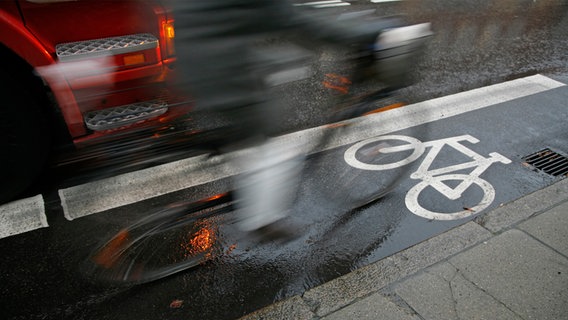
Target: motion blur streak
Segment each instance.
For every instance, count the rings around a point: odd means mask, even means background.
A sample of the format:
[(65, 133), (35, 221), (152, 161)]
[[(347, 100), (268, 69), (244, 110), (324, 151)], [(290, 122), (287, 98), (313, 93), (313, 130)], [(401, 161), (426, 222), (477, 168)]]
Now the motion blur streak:
[(95, 255), (92, 258), (95, 263), (104, 268), (109, 269), (113, 267), (118, 261), (122, 250), (129, 242), (129, 234), (127, 230), (122, 230), (106, 245)]

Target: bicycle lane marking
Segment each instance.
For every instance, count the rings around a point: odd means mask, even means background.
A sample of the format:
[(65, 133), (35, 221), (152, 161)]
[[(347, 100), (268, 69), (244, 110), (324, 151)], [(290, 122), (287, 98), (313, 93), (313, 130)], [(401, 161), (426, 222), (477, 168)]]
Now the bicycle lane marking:
[[(81, 185), (58, 190), (66, 218), (70, 220), (167, 194), (235, 175), (239, 173), (239, 169), (215, 158), (204, 163), (205, 156), (198, 156), (135, 172), (125, 174)], [(541, 75), (535, 75), (426, 101), (400, 108), (367, 116), (355, 126), (359, 130), (351, 130), (349, 135), (340, 137), (315, 152), (331, 149), (380, 135), (447, 118), (549, 90), (567, 85)], [(325, 125), (293, 133), (277, 138), (284, 143), (294, 143), (298, 146), (313, 149), (314, 145), (306, 145), (306, 142), (313, 141), (322, 134)], [(213, 164), (209, 161), (219, 161)]]
[[(413, 213), (426, 219), (441, 220), (455, 220), (464, 218), (481, 212), (493, 203), (496, 195), (494, 187), (491, 184), (480, 177), (493, 163), (511, 164), (511, 160), (495, 152), (490, 153), (488, 158), (482, 155), (460, 143), (462, 141), (477, 144), (480, 140), (470, 135), (462, 135), (433, 141), (423, 142), (426, 146), (432, 148), (418, 169), (411, 176), (412, 179), (423, 180), (408, 191), (405, 199), (405, 203), (408, 209)], [(431, 186), (450, 200), (456, 200), (462, 197), (464, 192), (473, 184), (479, 186), (483, 192), (483, 197), (478, 204), (469, 208), (465, 208), (461, 211), (450, 213), (442, 213), (429, 210), (420, 205), (418, 199), (420, 194), (425, 187)], [(452, 148), (455, 152), (459, 152), (472, 160), (464, 163), (455, 164), (431, 170), (430, 168), (433, 162), (437, 157), (442, 148), (447, 145)], [(462, 181), (458, 185), (452, 188), (443, 181)], [(461, 170), (475, 168), (468, 174), (455, 174)]]
[(0, 206), (0, 239), (10, 236), (30, 231), (41, 228), (48, 227), (43, 197), (40, 195), (16, 201)]
[[(496, 194), (494, 187), (487, 181), (476, 176), (461, 174), (449, 174), (436, 177), (432, 177), (417, 184), (408, 191), (405, 199), (405, 203), (408, 209), (414, 214), (427, 219), (434, 220), (459, 220), (481, 212), (494, 202)], [(442, 213), (429, 210), (420, 205), (418, 198), (421, 192), (428, 186), (432, 186), (434, 182), (445, 185), (442, 181), (446, 181), (447, 180), (453, 180), (458, 181), (460, 180), (469, 185), (475, 184), (480, 187), (483, 193), (483, 197), (478, 204), (470, 208), (465, 208), (461, 211), (450, 213)]]
[[(364, 170), (377, 171), (384, 171), (404, 166), (418, 159), (429, 148), (428, 152), (415, 172), (410, 175), (411, 179), (422, 180), (408, 191), (405, 198), (405, 203), (408, 209), (416, 215), (433, 220), (455, 220), (464, 218), (480, 212), (489, 206), (495, 198), (495, 189), (491, 184), (479, 177), (484, 172), (494, 163), (510, 164), (511, 160), (495, 152), (490, 153), (487, 158), (459, 142), (463, 141), (475, 144), (481, 141), (470, 135), (464, 135), (429, 141), (422, 142), (412, 137), (397, 135), (385, 135), (364, 140), (355, 144), (345, 151), (344, 158), (348, 165)], [(431, 211), (421, 206), (418, 200), (420, 193), (429, 185), (450, 200), (456, 200), (463, 196), (464, 191), (474, 184), (482, 189), (484, 195), (479, 204), (461, 211), (450, 213), (443, 213)], [(367, 145), (378, 142), (384, 143), (387, 141), (402, 141), (408, 144), (390, 146), (388, 145), (380, 147), (382, 153), (393, 153), (412, 150), (412, 154), (402, 160), (392, 163), (370, 164), (361, 162), (356, 158), (356, 154), (359, 150)], [(468, 157), (472, 161), (453, 164), (435, 169), (430, 169), (433, 163), (444, 146), (448, 146)], [(450, 186), (443, 181), (463, 181), (454, 187)], [(457, 171), (474, 168), (469, 174), (456, 174)]]

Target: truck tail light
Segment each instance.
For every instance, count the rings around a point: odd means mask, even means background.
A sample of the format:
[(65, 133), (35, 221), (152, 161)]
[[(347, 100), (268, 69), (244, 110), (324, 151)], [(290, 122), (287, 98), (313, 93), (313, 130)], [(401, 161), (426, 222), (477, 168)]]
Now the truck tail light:
[(167, 57), (171, 57), (175, 55), (175, 48), (174, 43), (175, 37), (174, 22), (170, 20), (169, 20), (163, 23), (163, 38), (165, 41), (165, 46)]

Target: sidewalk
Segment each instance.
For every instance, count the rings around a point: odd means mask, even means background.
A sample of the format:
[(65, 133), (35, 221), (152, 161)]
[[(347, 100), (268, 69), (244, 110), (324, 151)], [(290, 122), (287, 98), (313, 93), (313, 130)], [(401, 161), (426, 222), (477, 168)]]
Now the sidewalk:
[(563, 179), (555, 184), (500, 207), (472, 221), (384, 259), (305, 292), (302, 296), (295, 296), (257, 311), (242, 318), (247, 320), (260, 319), (395, 319), (408, 320), (475, 319), (526, 319), (568, 319), (568, 179)]

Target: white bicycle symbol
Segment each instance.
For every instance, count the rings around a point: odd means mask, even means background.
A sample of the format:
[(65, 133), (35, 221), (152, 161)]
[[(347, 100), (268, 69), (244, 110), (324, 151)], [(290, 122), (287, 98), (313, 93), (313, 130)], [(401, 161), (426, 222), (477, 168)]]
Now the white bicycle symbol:
[[(481, 155), (461, 144), (461, 140), (477, 144), (479, 140), (470, 135), (465, 135), (426, 142), (422, 142), (412, 137), (397, 135), (386, 135), (365, 140), (351, 146), (344, 154), (345, 161), (353, 167), (365, 170), (379, 171), (392, 169), (406, 165), (416, 160), (424, 153), (426, 148), (430, 147), (431, 149), (417, 170), (411, 174), (410, 178), (422, 181), (410, 189), (405, 198), (406, 205), (410, 211), (417, 215), (428, 219), (441, 220), (454, 220), (464, 218), (481, 211), (488, 207), (493, 201), (495, 197), (495, 191), (492, 185), (479, 177), (492, 164), (498, 162), (508, 165), (512, 161), (497, 152), (490, 153), (488, 158)], [(483, 192), (483, 196), (481, 200), (476, 206), (452, 213), (443, 213), (431, 211), (422, 207), (418, 201), (419, 195), (427, 186), (431, 186), (450, 200), (459, 199), (462, 195), (473, 184), (479, 185)], [(397, 140), (404, 144), (393, 146), (381, 146), (380, 153), (392, 153), (413, 150), (409, 156), (399, 161), (385, 164), (371, 164), (360, 161), (356, 156), (358, 150), (371, 143), (378, 143)], [(429, 170), (434, 160), (445, 145), (449, 146), (469, 157), (472, 161), (435, 169)], [(443, 182), (448, 180), (455, 181), (461, 181), (454, 189)], [(469, 174), (459, 174), (454, 172), (471, 168), (476, 168)]]

